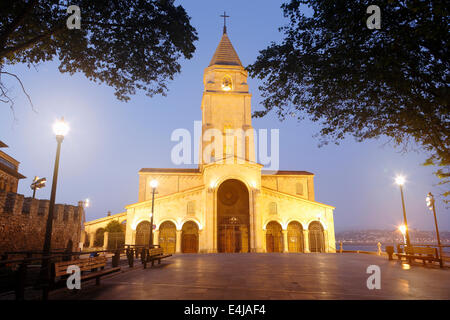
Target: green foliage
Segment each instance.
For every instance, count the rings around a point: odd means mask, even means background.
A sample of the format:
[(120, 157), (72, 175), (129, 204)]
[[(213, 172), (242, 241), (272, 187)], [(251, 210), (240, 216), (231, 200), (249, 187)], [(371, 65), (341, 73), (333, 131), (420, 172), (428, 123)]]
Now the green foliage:
[(123, 227), (118, 221), (114, 220), (110, 222), (109, 222), (105, 228), (105, 231), (112, 233), (119, 232), (124, 232)]
[(104, 242), (104, 236), (105, 230), (104, 228), (100, 228), (98, 229), (97, 229), (95, 234), (94, 245), (95, 247), (99, 247), (103, 246)]
[[(269, 47), (261, 51), (255, 63), (247, 67), (251, 76), (262, 79), (263, 104), (264, 110), (255, 112), (254, 117), (261, 117), (274, 109), (281, 120), (290, 115), (300, 120), (306, 117), (321, 124), (321, 145), (332, 141), (336, 143), (348, 136), (353, 136), (358, 141), (385, 136), (405, 150), (409, 150), (412, 142), (420, 146), (429, 156), (427, 164), (442, 167), (436, 173), (445, 185), (449, 180), (450, 148), (449, 133), (450, 129), (449, 88), (449, 9), (445, 1), (435, 0), (394, 1), (390, 0), (373, 1), (341, 0), (293, 0), (282, 5), (285, 16), (290, 20), (290, 24), (280, 29), (285, 34), (282, 43), (271, 43)], [(365, 11), (370, 4), (377, 4), (381, 10), (381, 30), (369, 30), (365, 24), (369, 15)], [(312, 16), (305, 16), (299, 5), (308, 5), (314, 12)]]
[[(180, 71), (179, 58), (190, 59), (195, 49), (194, 42), (198, 39), (196, 30), (190, 25), (190, 19), (183, 7), (174, 5), (174, 0), (78, 0), (75, 4), (81, 8), (81, 30), (69, 30), (66, 26), (68, 2), (55, 0), (1, 0), (0, 5), (0, 75), (12, 76), (3, 71), (9, 65), (24, 63), (30, 66), (57, 58), (60, 63), (59, 68), (60, 72), (76, 73), (81, 72), (92, 81), (104, 83), (114, 88), (116, 97), (127, 102), (137, 89), (144, 90), (148, 96), (167, 92), (167, 81)], [(0, 86), (0, 101), (13, 103), (5, 91), (6, 86)]]

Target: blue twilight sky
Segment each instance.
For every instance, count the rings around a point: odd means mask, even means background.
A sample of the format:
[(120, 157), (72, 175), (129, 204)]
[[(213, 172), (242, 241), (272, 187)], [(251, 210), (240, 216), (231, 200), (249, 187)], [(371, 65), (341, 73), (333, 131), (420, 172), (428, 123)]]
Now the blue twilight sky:
[[(0, 139), (10, 146), (3, 150), (20, 161), (20, 172), (28, 177), (19, 184), (19, 192), (29, 196), (31, 192), (29, 185), (35, 174), (51, 182), (56, 143), (51, 127), (55, 119), (62, 116), (70, 123), (71, 131), (63, 142), (56, 202), (74, 204), (79, 200), (90, 198), (91, 206), (87, 211), (87, 220), (104, 217), (109, 209), (114, 213), (123, 212), (126, 205), (136, 202), (138, 195), (138, 170), (144, 167), (174, 167), (169, 154), (175, 142), (170, 141), (171, 131), (183, 127), (193, 132), (193, 122), (201, 119), (202, 76), (220, 40), (223, 22), (219, 16), (224, 10), (232, 17), (228, 19), (228, 34), (241, 60), (245, 66), (255, 61), (258, 53), (272, 41), (280, 41), (282, 37), (277, 28), (287, 23), (280, 8), (282, 1), (268, 0), (230, 1), (179, 1), (192, 18), (191, 23), (197, 29), (199, 37), (193, 59), (182, 61), (182, 72), (170, 83), (168, 95), (150, 98), (141, 92), (126, 103), (116, 101), (111, 88), (91, 82), (81, 74), (71, 75), (58, 73), (57, 62), (40, 64), (37, 69), (19, 65), (8, 68), (20, 76), (32, 98), (37, 112), (31, 110), (17, 84), (11, 81), (9, 85), (16, 98), (15, 119), (7, 105), (0, 105)], [(408, 220), (411, 228), (434, 230), (433, 218), (425, 204), (425, 196), (430, 191), (437, 195), (443, 191), (434, 185), (439, 181), (432, 174), (433, 168), (421, 166), (427, 156), (419, 152), (401, 153), (383, 139), (359, 143), (350, 137), (338, 146), (332, 144), (318, 149), (318, 139), (311, 137), (321, 128), (308, 121), (298, 122), (292, 119), (280, 123), (273, 112), (263, 119), (253, 119), (254, 128), (280, 128), (280, 170), (306, 170), (315, 173), (315, 192), (317, 201), (335, 206), (335, 226), (337, 231), (365, 228), (394, 228), (402, 222), (400, 193), (393, 180), (396, 173), (403, 173), (407, 178), (405, 197)], [(450, 230), (449, 212), (438, 198), (437, 206), (438, 220), (442, 230)], [(259, 81), (249, 79), (253, 110), (260, 108)], [(37, 193), (38, 198), (49, 198), (50, 184)]]

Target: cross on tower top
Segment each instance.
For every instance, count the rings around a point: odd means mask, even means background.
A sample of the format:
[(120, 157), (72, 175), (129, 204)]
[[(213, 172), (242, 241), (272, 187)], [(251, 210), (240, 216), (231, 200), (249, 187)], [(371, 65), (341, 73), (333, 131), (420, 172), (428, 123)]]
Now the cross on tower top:
[(223, 32), (225, 35), (226, 31), (226, 18), (231, 17), (227, 15), (226, 14), (225, 10), (223, 15), (221, 15), (219, 16), (224, 18), (224, 23)]

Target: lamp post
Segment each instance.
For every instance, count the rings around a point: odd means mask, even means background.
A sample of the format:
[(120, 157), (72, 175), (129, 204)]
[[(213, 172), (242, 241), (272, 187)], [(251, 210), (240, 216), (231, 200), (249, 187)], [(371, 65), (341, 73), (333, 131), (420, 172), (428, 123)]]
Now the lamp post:
[(410, 239), (409, 235), (408, 226), (407, 222), (405, 205), (404, 200), (403, 190), (403, 186), (405, 182), (405, 178), (402, 176), (397, 176), (395, 180), (398, 185), (399, 185), (401, 193), (402, 207), (403, 211), (404, 225), (405, 229), (406, 243), (407, 247), (410, 247)]
[[(47, 220), (45, 237), (44, 241), (43, 252), (43, 256), (45, 257), (42, 262), (42, 268), (41, 272), (45, 277), (47, 281), (48, 279), (50, 270), (49, 265), (50, 261), (48, 257), (50, 253), (51, 245), (52, 230), (54, 209), (56, 192), (57, 180), (58, 175), (59, 163), (61, 144), (65, 135), (69, 132), (69, 127), (62, 116), (62, 118), (53, 124), (53, 130), (56, 136), (57, 144), (56, 156), (55, 160), (50, 200), (48, 216)], [(44, 287), (43, 296), (45, 301), (48, 297), (48, 288)]]
[(435, 201), (434, 197), (431, 192), (429, 192), (426, 198), (426, 202), (429, 209), (433, 211), (435, 224), (436, 231), (437, 237), (437, 242), (438, 242), (440, 258), (442, 259), (442, 248), (440, 240), (440, 236), (439, 233), (437, 220), (435, 206)]
[(152, 180), (150, 183), (150, 185), (152, 189), (152, 202), (151, 217), (150, 236), (149, 243), (149, 247), (152, 248), (153, 246), (153, 225), (154, 207), (154, 198), (156, 189), (158, 185), (158, 181), (156, 180)]
[(402, 233), (403, 237), (403, 243), (406, 244), (406, 240), (405, 236), (406, 232), (406, 226), (404, 225), (400, 225), (398, 228), (401, 233)]
[(69, 127), (62, 116), (61, 120), (57, 121), (53, 126), (53, 130), (56, 136), (57, 144), (57, 148), (55, 162), (54, 167), (52, 184), (50, 201), (46, 229), (44, 245), (43, 250), (45, 256), (50, 252), (51, 244), (51, 240), (53, 219), (55, 200), (56, 192), (59, 163), (61, 144), (65, 135), (69, 132)]

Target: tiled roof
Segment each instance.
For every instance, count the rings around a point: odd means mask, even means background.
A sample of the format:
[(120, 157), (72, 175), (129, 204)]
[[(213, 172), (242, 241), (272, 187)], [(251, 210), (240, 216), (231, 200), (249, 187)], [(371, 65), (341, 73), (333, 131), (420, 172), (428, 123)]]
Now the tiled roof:
[(314, 175), (313, 173), (306, 171), (301, 171), (283, 170), (277, 170), (279, 171), (271, 170), (262, 170), (262, 174), (267, 175), (271, 174), (276, 175)]
[(239, 66), (243, 66), (226, 33), (224, 33), (220, 42), (209, 65), (209, 66), (216, 65), (224, 65)]
[(201, 171), (197, 168), (193, 169), (187, 168), (143, 168), (138, 172), (146, 172), (165, 173), (198, 173)]

